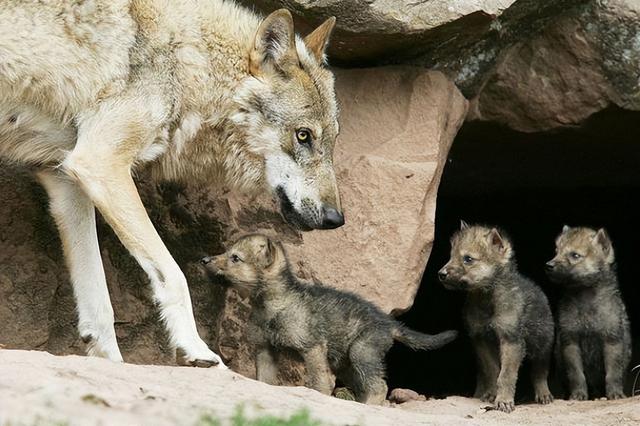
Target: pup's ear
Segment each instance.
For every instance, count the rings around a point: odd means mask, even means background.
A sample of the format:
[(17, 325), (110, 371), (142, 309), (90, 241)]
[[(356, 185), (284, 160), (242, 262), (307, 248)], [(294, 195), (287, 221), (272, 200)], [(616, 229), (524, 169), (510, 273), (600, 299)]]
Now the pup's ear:
[(469, 226), (467, 222), (463, 220), (461, 220), (460, 223), (460, 230), (464, 230), (469, 228)]
[(494, 246), (502, 250), (504, 249), (505, 245), (504, 239), (502, 237), (499, 232), (496, 228), (492, 228), (489, 234), (489, 242)]
[(276, 251), (277, 249), (274, 242), (270, 238), (266, 238), (266, 242), (264, 246), (261, 246), (261, 255), (262, 259), (261, 263), (263, 268), (268, 268), (274, 263), (276, 255)]
[(613, 262), (613, 250), (612, 243), (609, 236), (607, 232), (604, 228), (600, 228), (594, 237), (594, 242), (600, 247), (610, 263)]
[(287, 68), (286, 66), (299, 63), (295, 45), (295, 37), (293, 20), (290, 12), (285, 9), (280, 9), (275, 11), (265, 18), (258, 28), (254, 38), (254, 45), (249, 57), (249, 70), (252, 75), (256, 76), (268, 71)]
[(310, 34), (306, 36), (304, 40), (307, 47), (311, 52), (319, 63), (325, 63), (325, 51), (329, 41), (330, 36), (335, 26), (336, 18), (334, 17), (330, 17)]
[(566, 233), (570, 228), (569, 226), (565, 224), (564, 226), (563, 224), (562, 233), (562, 234)]

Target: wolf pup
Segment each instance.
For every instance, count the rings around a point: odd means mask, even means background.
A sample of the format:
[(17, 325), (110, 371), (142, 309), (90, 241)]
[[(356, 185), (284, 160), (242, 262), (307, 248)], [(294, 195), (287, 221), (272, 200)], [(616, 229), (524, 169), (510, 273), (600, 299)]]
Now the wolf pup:
[(300, 230), (336, 228), (344, 223), (332, 158), (339, 127), (333, 75), (326, 66), (325, 50), (336, 19), (330, 18), (303, 39), (296, 35), (291, 14), (282, 8), (264, 19), (250, 10), (224, 0), (4, 0), (0, 5), (0, 160), (26, 165), (35, 172), (49, 196), (52, 214), (58, 227), (78, 309), (78, 329), (90, 355), (123, 361), (116, 340), (113, 313), (100, 254), (95, 219), (96, 207), (149, 277), (155, 301), (180, 364), (206, 366), (223, 363), (198, 335), (186, 278), (155, 229), (141, 201), (134, 180), (135, 172), (146, 164), (156, 178), (206, 185), (250, 194), (269, 193), (278, 200), (283, 217)]
[(631, 342), (629, 322), (619, 289), (615, 268), (614, 252), (610, 238), (604, 229), (574, 228), (565, 226), (556, 240), (556, 256), (546, 264), (546, 270), (551, 280), (563, 286), (563, 293), (558, 306), (558, 324), (557, 347), (559, 358), (568, 380), (570, 399), (583, 400), (588, 398), (590, 390), (596, 393), (604, 391), (608, 399), (623, 398), (623, 377), (631, 356)]
[(384, 357), (395, 339), (416, 350), (436, 349), (454, 340), (457, 335), (457, 331), (446, 331), (436, 335), (427, 335), (410, 330), (387, 315), (374, 305), (351, 293), (322, 286), (303, 283), (293, 275), (283, 246), (262, 235), (250, 235), (239, 240), (225, 253), (212, 258), (208, 257), (201, 260), (209, 272), (224, 277), (244, 297), (248, 297), (252, 308), (249, 338), (256, 348), (256, 370), (258, 380), (275, 384), (277, 369), (274, 358), (280, 350), (292, 350), (302, 355), (307, 369), (307, 386), (326, 394), (332, 394), (335, 375), (354, 392), (357, 401), (372, 404), (381, 404), (386, 398), (387, 388), (384, 378), (385, 370)]
[(548, 404), (554, 399), (548, 388), (547, 378), (554, 333), (554, 325), (548, 301), (541, 289), (518, 272), (511, 242), (503, 233), (494, 228), (467, 225), (463, 220), (460, 230), (453, 235), (451, 242), (451, 259), (437, 274), (447, 289), (468, 291), (464, 311), (464, 319), (475, 349), (478, 365), (478, 375), (475, 396), (484, 401), (494, 402), (496, 409), (506, 412), (514, 411), (514, 396), (519, 367), (526, 354), (532, 364), (532, 377), (536, 401), (541, 404)]

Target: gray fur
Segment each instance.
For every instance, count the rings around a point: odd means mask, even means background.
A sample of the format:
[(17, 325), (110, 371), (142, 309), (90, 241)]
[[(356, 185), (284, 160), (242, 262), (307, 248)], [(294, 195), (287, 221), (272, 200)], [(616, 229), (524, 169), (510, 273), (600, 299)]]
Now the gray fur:
[(563, 287), (563, 293), (558, 305), (557, 359), (561, 369), (566, 375), (570, 399), (585, 400), (591, 396), (604, 394), (609, 399), (616, 399), (625, 397), (623, 390), (624, 374), (631, 359), (631, 339), (629, 322), (624, 304), (620, 294), (615, 267), (613, 249), (606, 231), (586, 228), (565, 228), (556, 241), (556, 256), (546, 264), (549, 278)]
[(475, 397), (495, 403), (497, 410), (511, 412), (514, 408), (515, 387), (521, 362), (526, 357), (531, 361), (533, 382), (536, 401), (542, 404), (550, 403), (553, 399), (547, 384), (548, 369), (554, 336), (553, 320), (546, 296), (534, 283), (519, 273), (514, 259), (511, 242), (497, 229), (478, 226), (470, 226), (463, 222), (460, 230), (452, 238), (451, 259), (438, 273), (446, 288), (468, 291), (464, 311), (465, 324), (474, 346), (478, 364), (478, 374)]
[(275, 359), (278, 353), (284, 350), (292, 350), (303, 356), (307, 372), (307, 386), (329, 395), (334, 387), (334, 375), (344, 382), (354, 393), (358, 402), (381, 404), (384, 400), (387, 392), (384, 357), (395, 339), (415, 349), (436, 349), (454, 340), (457, 335), (457, 331), (448, 331), (432, 336), (410, 330), (381, 311), (378, 307), (354, 294), (323, 286), (304, 283), (293, 275), (282, 246), (261, 235), (253, 235), (241, 239), (225, 254), (204, 260), (209, 271), (227, 278), (233, 286), (249, 297), (252, 310), (250, 321), (250, 340), (257, 348), (256, 364), (258, 379), (274, 384), (276, 374)]

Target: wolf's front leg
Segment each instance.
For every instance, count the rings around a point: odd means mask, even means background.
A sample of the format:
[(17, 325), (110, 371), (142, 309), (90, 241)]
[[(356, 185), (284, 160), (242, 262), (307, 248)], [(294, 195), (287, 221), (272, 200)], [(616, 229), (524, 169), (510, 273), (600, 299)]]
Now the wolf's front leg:
[(516, 384), (519, 370), (524, 354), (524, 345), (520, 342), (513, 342), (502, 340), (500, 342), (500, 361), (501, 367), (497, 382), (497, 394), (495, 400), (495, 405), (496, 409), (509, 413), (515, 409), (514, 397)]
[(157, 135), (162, 113), (148, 109), (150, 105), (158, 106), (153, 98), (140, 96), (103, 103), (93, 114), (84, 115), (78, 125), (78, 140), (76, 146), (62, 164), (62, 170), (78, 181), (127, 249), (133, 255), (150, 278), (154, 297), (160, 309), (161, 316), (168, 331), (170, 342), (176, 350), (178, 364), (198, 366), (224, 365), (220, 357), (210, 350), (198, 335), (186, 278), (158, 235), (145, 210), (131, 175), (131, 166), (138, 158), (142, 150), (149, 146)]
[(122, 357), (116, 341), (114, 326), (114, 314), (110, 301), (98, 243), (94, 205), (78, 184), (74, 182), (68, 177), (53, 171), (42, 171), (36, 175), (50, 197), (50, 210), (58, 228), (67, 265), (72, 283), (78, 311), (78, 328), (80, 336), (87, 344), (87, 353), (91, 356), (98, 356), (121, 362)]
[(569, 384), (570, 392), (569, 399), (574, 400), (584, 400), (588, 399), (588, 389), (582, 361), (582, 356), (580, 348), (576, 341), (570, 340), (572, 341), (561, 342), (561, 353)]
[(476, 353), (478, 370), (476, 388), (474, 397), (486, 402), (494, 402), (496, 395), (497, 380), (500, 370), (500, 362), (498, 358), (498, 350), (485, 340), (476, 337), (473, 341), (474, 348)]

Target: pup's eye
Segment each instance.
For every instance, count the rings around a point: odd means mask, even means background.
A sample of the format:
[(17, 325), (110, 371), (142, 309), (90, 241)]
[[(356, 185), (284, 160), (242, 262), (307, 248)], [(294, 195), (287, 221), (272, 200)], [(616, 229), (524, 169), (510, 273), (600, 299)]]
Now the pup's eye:
[(575, 259), (579, 259), (583, 256), (582, 255), (576, 252), (572, 252), (569, 254), (571, 258)]
[(473, 263), (474, 259), (470, 256), (468, 255), (464, 255), (463, 258), (463, 263), (468, 265), (469, 264)]
[(296, 134), (295, 132), (296, 138), (298, 143), (303, 144), (307, 144), (311, 143), (312, 139), (311, 133), (309, 129), (305, 128), (303, 128), (296, 130)]
[(237, 263), (241, 261), (242, 260), (238, 255), (234, 254), (233, 253), (230, 257), (231, 262), (233, 263)]

